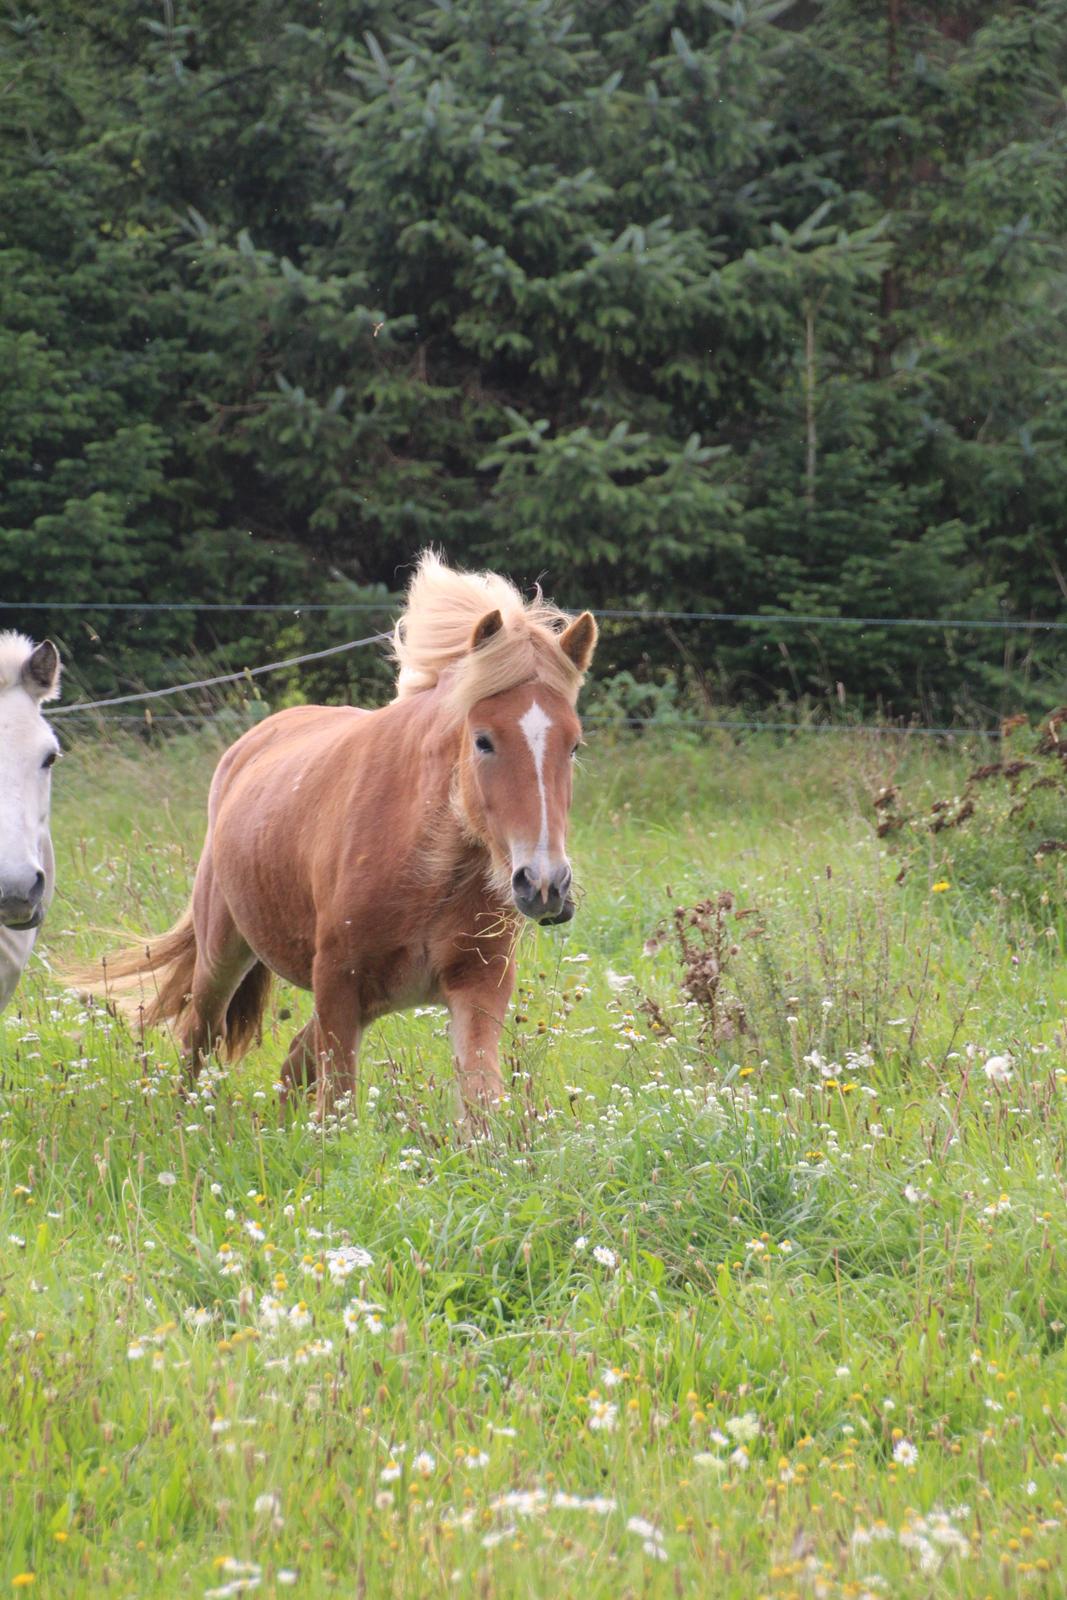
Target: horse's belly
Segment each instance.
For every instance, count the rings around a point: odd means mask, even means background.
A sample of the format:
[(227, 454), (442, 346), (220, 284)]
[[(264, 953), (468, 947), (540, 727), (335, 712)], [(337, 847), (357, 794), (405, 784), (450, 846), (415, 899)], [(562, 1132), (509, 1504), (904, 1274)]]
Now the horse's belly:
[(439, 976), (431, 966), (427, 950), (402, 947), (370, 956), (365, 952), (354, 952), (342, 966), (342, 976), (348, 978), (357, 993), (360, 1011), (365, 1024), (385, 1015), (440, 1000)]

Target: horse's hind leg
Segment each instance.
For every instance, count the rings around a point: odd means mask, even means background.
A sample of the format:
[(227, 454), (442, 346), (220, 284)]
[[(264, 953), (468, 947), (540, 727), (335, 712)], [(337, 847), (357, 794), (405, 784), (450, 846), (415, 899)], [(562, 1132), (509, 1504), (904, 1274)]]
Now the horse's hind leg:
[(196, 937), (196, 955), (182, 1040), (190, 1072), (195, 1078), (203, 1063), (224, 1041), (227, 1007), (241, 983), (258, 959), (237, 928), (221, 890), (213, 875), (209, 847), (205, 847), (198, 869), (193, 895), (193, 914)]
[(280, 1073), (279, 1103), (283, 1116), (289, 1100), (301, 1091), (314, 1088), (317, 1076), (316, 1021), (314, 1017), (294, 1036)]
[(318, 957), (313, 972), (315, 1015), (308, 1037), (313, 1046), (316, 1072), (316, 1113), (320, 1118), (333, 1107), (342, 1096), (355, 1094), (357, 1054), (361, 1031), (361, 1015), (353, 975), (347, 968), (342, 970)]

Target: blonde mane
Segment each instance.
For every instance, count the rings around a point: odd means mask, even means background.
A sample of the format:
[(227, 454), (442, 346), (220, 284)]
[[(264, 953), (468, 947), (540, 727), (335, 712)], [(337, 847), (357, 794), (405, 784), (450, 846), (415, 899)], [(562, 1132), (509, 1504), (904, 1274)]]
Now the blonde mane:
[[(432, 688), (447, 678), (447, 704), (456, 717), (464, 716), (477, 701), (535, 679), (576, 703), (583, 676), (559, 647), (559, 632), (572, 620), (561, 610), (543, 599), (539, 589), (528, 603), (513, 584), (497, 574), (460, 572), (449, 568), (433, 551), (426, 551), (421, 556), (408, 590), (406, 607), (394, 630), (394, 655), (398, 665), (396, 699), (402, 699)], [(504, 626), (475, 650), (470, 645), (477, 622), (496, 609), (500, 612)]]

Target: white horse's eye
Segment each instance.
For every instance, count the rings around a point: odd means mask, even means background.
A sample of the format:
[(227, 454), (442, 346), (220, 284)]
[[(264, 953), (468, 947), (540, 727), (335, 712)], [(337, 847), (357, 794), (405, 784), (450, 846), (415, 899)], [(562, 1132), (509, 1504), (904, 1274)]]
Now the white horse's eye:
[(47, 754), (42, 763), (42, 769), (47, 769), (53, 766), (57, 758), (59, 751), (53, 750)]

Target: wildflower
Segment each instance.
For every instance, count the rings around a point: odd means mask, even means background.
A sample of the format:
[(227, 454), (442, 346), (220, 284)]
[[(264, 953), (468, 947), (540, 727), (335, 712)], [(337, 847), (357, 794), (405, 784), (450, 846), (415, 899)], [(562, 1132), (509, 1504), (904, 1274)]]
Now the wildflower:
[(12, 1579), (12, 1587), (19, 1588), (31, 1586), (35, 1581), (35, 1574), (31, 1571), (26, 1571), (15, 1575)]
[(264, 1241), (266, 1237), (265, 1229), (256, 1221), (251, 1219), (246, 1219), (243, 1226), (246, 1232), (253, 1242), (259, 1243)]
[(1013, 1075), (1011, 1057), (1004, 1055), (995, 1055), (988, 1058), (983, 1065), (983, 1070), (986, 1076), (991, 1082), (1000, 1083), (1010, 1082)]
[(576, 1253), (581, 1253), (585, 1251), (589, 1242), (587, 1237), (583, 1235), (576, 1238), (573, 1248)]
[(604, 1368), (600, 1375), (600, 1380), (604, 1388), (612, 1388), (618, 1385), (622, 1380), (622, 1375), (617, 1368)]
[(127, 1355), (129, 1360), (133, 1361), (141, 1359), (145, 1356), (146, 1352), (145, 1348), (140, 1341), (135, 1340), (128, 1346)]
[(373, 1259), (370, 1253), (361, 1247), (348, 1245), (325, 1251), (325, 1259), (331, 1279), (335, 1282), (344, 1282), (356, 1269), (364, 1269), (373, 1265)]
[(640, 1517), (630, 1517), (627, 1523), (627, 1530), (642, 1538), (644, 1552), (660, 1560), (667, 1560), (667, 1553), (660, 1530), (653, 1524)]
[(290, 1310), (288, 1316), (290, 1324), (295, 1328), (301, 1329), (310, 1325), (312, 1318), (305, 1301), (298, 1301)]
[(167, 1171), (161, 1171), (157, 1176), (157, 1182), (161, 1185), (167, 1188), (173, 1187), (177, 1181), (177, 1177), (173, 1172)]
[(903, 1191), (904, 1197), (910, 1204), (917, 1204), (926, 1197), (923, 1192), (913, 1184), (909, 1184), (905, 1186)]
[(936, 894), (945, 892), (949, 890), (951, 886), (950, 880), (943, 879), (934, 883), (931, 887), (931, 892)]
[(213, 1319), (213, 1315), (211, 1311), (205, 1308), (187, 1307), (183, 1313), (183, 1319), (189, 1327), (195, 1330), (200, 1330), (210, 1325)]
[(276, 1581), (279, 1585), (288, 1587), (295, 1585), (298, 1581), (298, 1572), (292, 1569), (282, 1568), (276, 1572)]
[(596, 1401), (591, 1405), (588, 1427), (593, 1431), (613, 1432), (616, 1428), (618, 1407), (612, 1403), (604, 1401)]
[(484, 1535), (481, 1541), (482, 1547), (486, 1549), (492, 1549), (517, 1532), (516, 1526), (512, 1524), (493, 1532)]
[(394, 1482), (401, 1477), (401, 1466), (396, 1462), (392, 1460), (382, 1470), (379, 1475), (380, 1481), (384, 1483)]
[(465, 1456), (463, 1464), (472, 1469), (479, 1469), (487, 1467), (490, 1461), (490, 1457), (486, 1452), (477, 1450), (469, 1450)]
[(850, 1369), (848, 1365), (842, 1364), (835, 1369), (835, 1376), (839, 1378), (845, 1378), (850, 1376)]
[(412, 1468), (420, 1477), (429, 1478), (435, 1470), (436, 1462), (434, 1456), (428, 1452), (424, 1451), (413, 1457)]
[(918, 1450), (908, 1439), (901, 1439), (894, 1445), (893, 1454), (893, 1459), (898, 1465), (912, 1466), (918, 1461)]
[(748, 1443), (757, 1438), (760, 1430), (759, 1420), (755, 1413), (747, 1412), (743, 1416), (731, 1418), (726, 1423), (726, 1431), (737, 1443)]
[(258, 1495), (254, 1503), (254, 1511), (256, 1515), (271, 1515), (275, 1517), (279, 1515), (281, 1508), (280, 1496), (274, 1492), (268, 1492)]
[(260, 1298), (259, 1309), (260, 1318), (268, 1328), (276, 1328), (285, 1314), (285, 1308), (283, 1302), (275, 1296), (265, 1294)]
[(613, 1270), (617, 1268), (617, 1257), (614, 1251), (604, 1246), (595, 1246), (593, 1252), (593, 1258), (601, 1265)]
[(384, 1323), (380, 1315), (372, 1312), (365, 1315), (364, 1324), (367, 1330), (373, 1334), (381, 1334), (384, 1330)]
[(219, 1248), (217, 1256), (221, 1275), (233, 1276), (239, 1274), (242, 1270), (242, 1263), (240, 1257), (234, 1253), (232, 1246), (224, 1242)]

